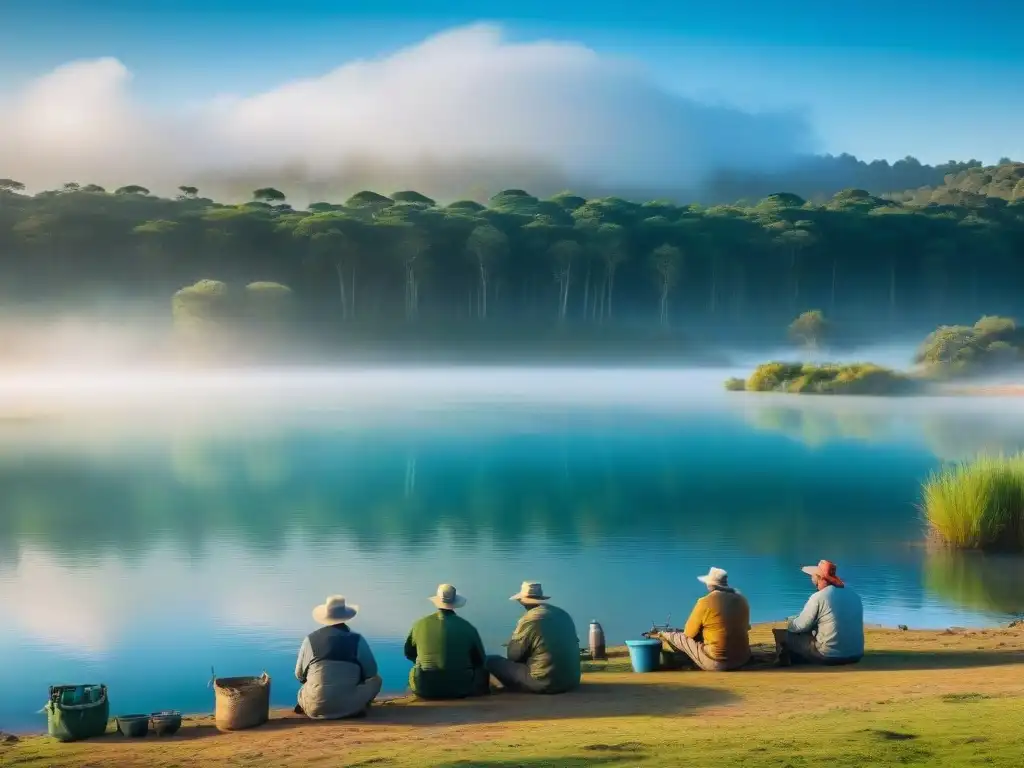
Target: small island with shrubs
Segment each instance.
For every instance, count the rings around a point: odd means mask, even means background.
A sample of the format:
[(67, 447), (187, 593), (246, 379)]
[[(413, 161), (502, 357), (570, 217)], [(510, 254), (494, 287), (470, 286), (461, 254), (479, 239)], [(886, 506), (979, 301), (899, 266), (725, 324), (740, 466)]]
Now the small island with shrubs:
[[(970, 389), (953, 391), (936, 387), (944, 382), (963, 381), (1019, 370), (1024, 363), (1024, 333), (1012, 318), (987, 316), (980, 319), (972, 326), (943, 326), (928, 335), (917, 350), (913, 361), (916, 367), (905, 373), (868, 363), (769, 362), (759, 365), (747, 379), (731, 378), (725, 382), (725, 389), (732, 391), (890, 396), (934, 393), (949, 394), (957, 391), (970, 394)], [(790, 338), (801, 345), (809, 354), (817, 353), (828, 338), (830, 326), (822, 311), (813, 310), (801, 314), (789, 327)]]
[(819, 365), (800, 363), (770, 362), (758, 366), (747, 380), (733, 378), (726, 381), (726, 388), (732, 391), (775, 392), (810, 394), (886, 395), (916, 394), (921, 392), (922, 382), (910, 377), (870, 363), (830, 364)]

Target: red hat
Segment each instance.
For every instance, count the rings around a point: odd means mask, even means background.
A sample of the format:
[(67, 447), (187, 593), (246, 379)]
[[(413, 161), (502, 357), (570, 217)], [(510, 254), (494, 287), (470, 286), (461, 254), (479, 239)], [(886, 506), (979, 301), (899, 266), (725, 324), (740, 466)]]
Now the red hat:
[(827, 560), (822, 560), (815, 566), (805, 566), (801, 569), (806, 574), (819, 577), (827, 583), (837, 587), (844, 587), (844, 582), (838, 578), (836, 565), (832, 562)]

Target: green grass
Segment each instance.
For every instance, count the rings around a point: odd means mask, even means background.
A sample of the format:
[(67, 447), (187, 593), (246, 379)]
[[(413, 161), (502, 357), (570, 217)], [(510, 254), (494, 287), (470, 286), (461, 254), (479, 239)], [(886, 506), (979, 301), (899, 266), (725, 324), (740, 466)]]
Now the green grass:
[[(1019, 768), (1021, 761), (1020, 724), (1024, 719), (1024, 699), (1017, 697), (991, 697), (967, 693), (962, 696), (947, 695), (837, 709), (825, 708), (781, 716), (766, 712), (723, 717), (693, 725), (658, 717), (503, 724), (471, 739), (439, 729), (434, 738), (369, 744), (339, 739), (336, 752), (318, 753), (312, 762), (304, 762), (303, 753), (314, 750), (315, 743), (293, 743), (287, 751), (249, 750), (244, 735), (235, 741), (235, 750), (218, 751), (205, 740), (193, 740), (190, 753), (183, 753), (183, 745), (167, 739), (168, 750), (189, 756), (173, 763), (158, 756), (143, 758), (135, 744), (119, 745), (126, 766), (148, 763), (164, 768), (174, 765), (245, 765), (255, 768), (312, 764), (411, 768), (419, 766), (493, 768), (569, 768), (589, 766), (715, 766), (719, 768), (834, 767), (919, 766)], [(62, 746), (40, 740), (30, 748), (0, 752), (0, 763), (33, 768), (112, 764), (91, 758), (87, 741), (72, 755)], [(336, 735), (344, 725), (313, 732)]]
[(739, 379), (730, 379), (724, 384), (729, 391), (780, 392), (806, 394), (885, 395), (911, 394), (919, 391), (921, 385), (915, 379), (891, 370), (870, 363), (830, 364), (817, 365), (802, 363), (771, 362), (759, 365), (745, 382)]
[(924, 482), (922, 509), (934, 536), (943, 543), (953, 548), (989, 551), (1024, 551), (1024, 453), (1013, 456), (982, 456), (973, 461), (958, 463), (935, 472)]

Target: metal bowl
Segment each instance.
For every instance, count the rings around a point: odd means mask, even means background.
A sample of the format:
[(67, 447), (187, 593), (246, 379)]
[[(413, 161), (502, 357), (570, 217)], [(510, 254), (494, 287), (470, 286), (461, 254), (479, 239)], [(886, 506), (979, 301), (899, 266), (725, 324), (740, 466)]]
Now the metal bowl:
[(117, 730), (123, 735), (127, 737), (136, 738), (145, 737), (148, 733), (149, 728), (150, 716), (146, 714), (128, 714), (118, 716), (114, 719), (117, 725)]
[(182, 722), (182, 716), (180, 712), (175, 710), (166, 710), (151, 714), (151, 720), (153, 729), (157, 736), (169, 736), (174, 734), (180, 729)]

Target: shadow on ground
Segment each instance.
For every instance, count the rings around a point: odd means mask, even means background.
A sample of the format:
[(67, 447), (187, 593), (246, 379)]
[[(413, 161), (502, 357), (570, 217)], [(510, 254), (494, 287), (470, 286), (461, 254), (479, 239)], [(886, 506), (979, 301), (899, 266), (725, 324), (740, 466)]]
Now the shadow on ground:
[(914, 651), (886, 650), (869, 651), (859, 666), (866, 669), (879, 670), (913, 670), (978, 668), (1010, 665), (1024, 663), (1024, 650), (1016, 649), (996, 650), (988, 649), (975, 651), (957, 650)]
[[(629, 682), (587, 682), (576, 692), (554, 696), (508, 693), (500, 693), (485, 697), (455, 701), (421, 701), (413, 699), (402, 699), (375, 706), (367, 719), (358, 722), (369, 726), (375, 723), (408, 726), (425, 726), (502, 723), (532, 720), (554, 720), (641, 716), (678, 716), (696, 713), (705, 708), (731, 704), (739, 701), (739, 696), (729, 691), (689, 684), (684, 684), (637, 683)], [(312, 722), (299, 716), (270, 721), (266, 727), (289, 727)], [(693, 684), (700, 680), (694, 674)]]
[[(375, 704), (366, 719), (350, 720), (314, 720), (291, 714), (275, 717), (257, 729), (261, 732), (302, 727), (351, 727), (370, 728), (377, 726), (431, 727), (507, 723), (537, 720), (547, 721), (607, 717), (653, 716), (685, 716), (709, 707), (723, 706), (739, 702), (740, 697), (733, 692), (688, 684), (698, 682), (697, 672), (683, 684), (638, 683), (626, 682), (606, 683), (602, 682), (584, 683), (578, 691), (554, 696), (508, 693), (500, 693), (485, 697), (452, 701), (421, 701), (410, 697)], [(174, 738), (182, 740), (207, 738), (219, 734), (210, 718), (205, 718), (185, 725)], [(606, 747), (613, 752), (618, 748), (614, 745), (596, 745), (595, 757)], [(100, 740), (120, 737), (108, 735)]]

